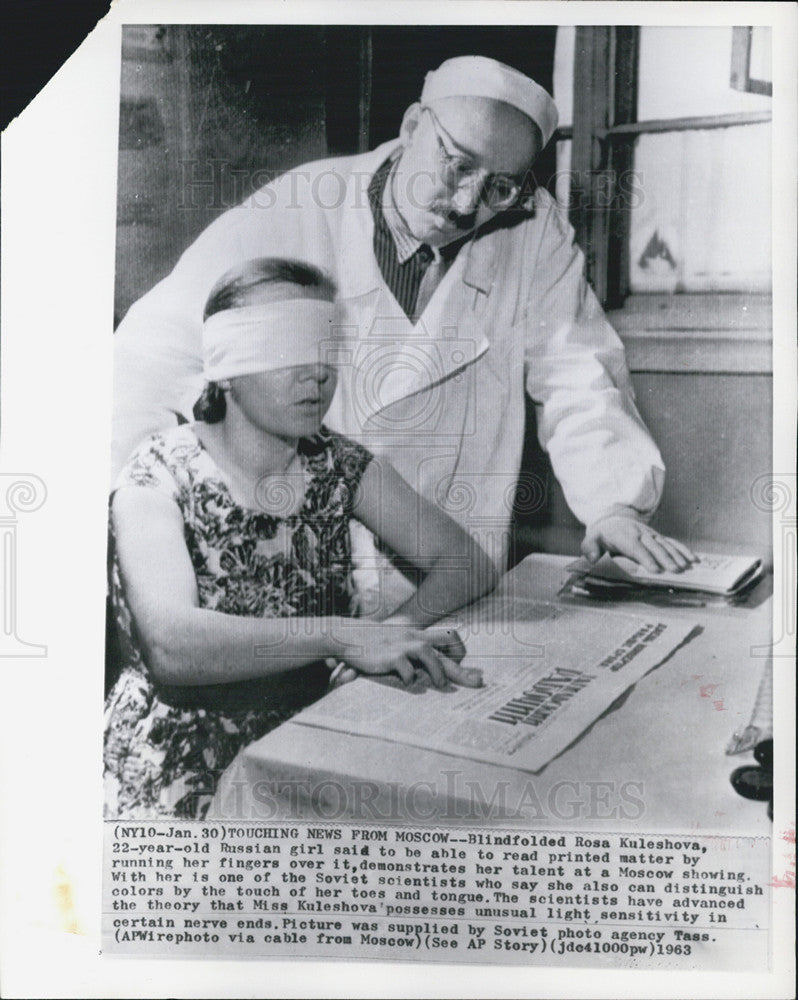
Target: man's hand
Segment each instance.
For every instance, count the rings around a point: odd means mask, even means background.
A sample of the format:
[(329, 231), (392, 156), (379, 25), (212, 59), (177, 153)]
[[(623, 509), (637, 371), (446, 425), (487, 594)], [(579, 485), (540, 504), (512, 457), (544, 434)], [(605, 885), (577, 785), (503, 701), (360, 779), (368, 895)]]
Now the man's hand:
[(698, 561), (698, 557), (684, 544), (676, 540), (662, 535), (646, 524), (631, 517), (611, 514), (588, 527), (582, 546), (583, 555), (593, 563), (604, 553), (625, 556), (637, 562), (647, 570), (655, 573), (663, 570), (679, 572)]

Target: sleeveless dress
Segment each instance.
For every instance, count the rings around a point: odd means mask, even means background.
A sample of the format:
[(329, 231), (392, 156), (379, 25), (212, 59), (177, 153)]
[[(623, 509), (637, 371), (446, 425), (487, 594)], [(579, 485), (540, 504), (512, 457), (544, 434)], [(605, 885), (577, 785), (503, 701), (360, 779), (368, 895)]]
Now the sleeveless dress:
[[(354, 497), (371, 454), (359, 444), (323, 428), (316, 437), (299, 442), (304, 498), (299, 509), (282, 517), (272, 496), (268, 514), (236, 504), (224, 476), (188, 424), (151, 436), (134, 452), (117, 481), (116, 488), (133, 485), (154, 489), (176, 502), (183, 517), (185, 540), (196, 576), (200, 607), (242, 617), (353, 616), (355, 608), (349, 526)], [(156, 681), (148, 670), (134, 621), (126, 602), (111, 535), (111, 594), (121, 648), (122, 670), (106, 700), (104, 748), (106, 818), (204, 818), (220, 776), (242, 748), (266, 733), (327, 691), (330, 669), (319, 663), (267, 679), (198, 686), (167, 686)]]

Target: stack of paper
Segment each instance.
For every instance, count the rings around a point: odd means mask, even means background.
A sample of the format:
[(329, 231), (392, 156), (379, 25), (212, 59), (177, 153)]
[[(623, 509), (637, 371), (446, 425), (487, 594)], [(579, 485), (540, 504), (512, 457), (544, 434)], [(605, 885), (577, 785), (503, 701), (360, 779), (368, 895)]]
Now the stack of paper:
[(753, 556), (735, 556), (698, 553), (699, 561), (681, 572), (662, 571), (654, 574), (627, 557), (604, 555), (595, 565), (582, 560), (570, 565), (569, 569), (575, 576), (571, 579), (569, 592), (575, 595), (609, 599), (645, 596), (646, 592), (668, 596), (691, 595), (733, 599), (748, 591), (762, 575), (762, 560)]

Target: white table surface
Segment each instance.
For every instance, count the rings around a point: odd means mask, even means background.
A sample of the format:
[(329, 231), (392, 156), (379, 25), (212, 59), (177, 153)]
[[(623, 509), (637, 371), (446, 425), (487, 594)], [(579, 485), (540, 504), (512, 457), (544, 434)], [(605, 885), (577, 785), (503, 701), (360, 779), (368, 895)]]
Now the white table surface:
[[(402, 821), (406, 823), (513, 826), (537, 830), (558, 829), (640, 833), (771, 835), (765, 803), (743, 799), (731, 788), (730, 775), (737, 766), (753, 762), (752, 755), (726, 756), (725, 749), (733, 732), (747, 726), (767, 659), (752, 654), (751, 646), (767, 647), (771, 633), (771, 601), (753, 607), (656, 608), (658, 619), (685, 618), (703, 627), (701, 633), (633, 687), (623, 703), (597, 721), (577, 742), (536, 774), (479, 763), (382, 740), (317, 729), (291, 720), (245, 749), (223, 779), (209, 815), (231, 818)], [(512, 594), (521, 613), (524, 599), (555, 601), (572, 557), (532, 555), (504, 578), (501, 591)], [(650, 606), (623, 602), (606, 606), (606, 613), (651, 614)], [(502, 816), (479, 807), (482, 802), (505, 802)]]

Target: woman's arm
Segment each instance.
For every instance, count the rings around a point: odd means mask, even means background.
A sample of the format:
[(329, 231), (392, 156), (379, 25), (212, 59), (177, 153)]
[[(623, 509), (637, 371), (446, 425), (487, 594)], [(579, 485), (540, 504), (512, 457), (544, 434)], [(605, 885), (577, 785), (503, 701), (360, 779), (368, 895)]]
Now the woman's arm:
[[(116, 546), (125, 595), (138, 632), (149, 669), (158, 680), (169, 685), (201, 685), (232, 682), (278, 674), (324, 658), (351, 659), (363, 674), (397, 673), (408, 683), (413, 680), (414, 663), (429, 671), (434, 684), (443, 686), (447, 680), (431, 653), (432, 641), (417, 629), (356, 621), (337, 617), (276, 618), (253, 618), (226, 614), (200, 608), (195, 574), (184, 538), (184, 525), (178, 506), (167, 497), (147, 487), (120, 488), (114, 495), (112, 509)], [(465, 674), (466, 682), (479, 683), (477, 674)]]
[(283, 672), (337, 654), (335, 619), (252, 618), (231, 615), (200, 608), (195, 574), (184, 538), (184, 523), (176, 503), (149, 488), (130, 487), (117, 490), (111, 508), (123, 589), (138, 631), (149, 668), (161, 682), (176, 685), (209, 684), (250, 679)]
[(426, 574), (415, 594), (392, 615), (390, 620), (399, 619), (421, 627), (429, 625), (448, 613), (473, 601), (493, 589), (498, 581), (498, 572), (489, 557), (465, 530), (433, 504), (417, 494), (387, 461), (374, 459), (365, 469), (353, 514), (400, 556)]

